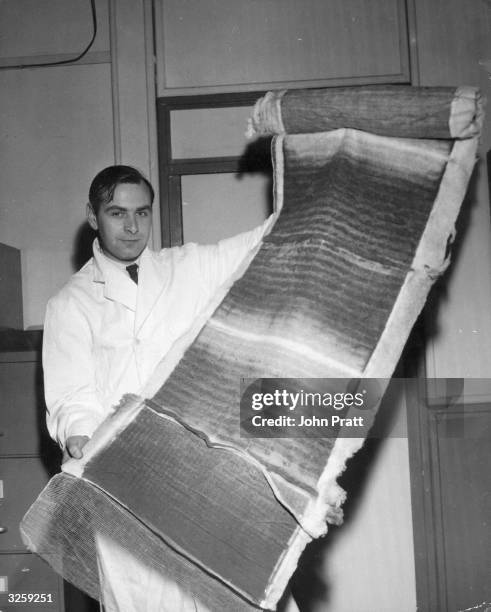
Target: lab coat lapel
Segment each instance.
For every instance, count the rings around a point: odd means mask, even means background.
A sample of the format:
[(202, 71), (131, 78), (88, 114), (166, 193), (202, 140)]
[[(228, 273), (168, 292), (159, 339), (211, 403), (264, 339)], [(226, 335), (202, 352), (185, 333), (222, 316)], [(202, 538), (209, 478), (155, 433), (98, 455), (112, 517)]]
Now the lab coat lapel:
[(156, 303), (164, 288), (165, 282), (165, 277), (161, 268), (162, 264), (154, 258), (147, 247), (142, 254), (140, 260), (139, 275), (138, 294), (135, 321), (135, 335), (138, 335), (142, 328), (149, 318), (156, 305)]
[(137, 286), (125, 271), (107, 261), (100, 249), (96, 239), (93, 250), (95, 263), (94, 274), (94, 281), (104, 283), (104, 298), (120, 303), (131, 310), (135, 312), (137, 301)]
[(105, 281), (104, 294), (106, 298), (117, 302), (134, 311), (137, 303), (137, 286), (123, 270), (119, 270), (115, 268), (115, 269), (108, 272), (105, 277)]

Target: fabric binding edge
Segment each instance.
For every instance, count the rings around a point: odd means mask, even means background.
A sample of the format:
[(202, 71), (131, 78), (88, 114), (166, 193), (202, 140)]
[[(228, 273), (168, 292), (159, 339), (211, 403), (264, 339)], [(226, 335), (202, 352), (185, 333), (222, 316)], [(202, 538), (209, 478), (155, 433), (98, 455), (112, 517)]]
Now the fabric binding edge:
[(448, 122), (450, 134), (451, 138), (460, 139), (465, 139), (473, 137), (480, 134), (482, 128), (484, 117), (484, 109), (486, 100), (477, 88), (469, 86), (461, 86), (456, 89), (455, 94), (450, 106), (450, 114)]
[(281, 101), (287, 90), (276, 90), (269, 91), (262, 97), (257, 100), (253, 109), (252, 116), (248, 121), (246, 133), (246, 137), (250, 139), (256, 136), (272, 133), (279, 134), (284, 134), (286, 131), (283, 123), (281, 105)]

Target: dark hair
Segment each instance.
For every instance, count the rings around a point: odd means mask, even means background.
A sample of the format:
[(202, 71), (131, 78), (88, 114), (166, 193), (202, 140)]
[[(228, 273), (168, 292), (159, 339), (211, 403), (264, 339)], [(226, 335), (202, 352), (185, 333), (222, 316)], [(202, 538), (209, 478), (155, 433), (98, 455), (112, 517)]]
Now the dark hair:
[(154, 191), (150, 182), (144, 177), (142, 173), (133, 167), (122, 165), (114, 165), (106, 168), (98, 173), (92, 181), (89, 191), (89, 201), (95, 214), (97, 215), (101, 206), (102, 205), (112, 201), (116, 187), (121, 184), (127, 183), (134, 184), (145, 184), (149, 191), (151, 202), (153, 204), (154, 196)]

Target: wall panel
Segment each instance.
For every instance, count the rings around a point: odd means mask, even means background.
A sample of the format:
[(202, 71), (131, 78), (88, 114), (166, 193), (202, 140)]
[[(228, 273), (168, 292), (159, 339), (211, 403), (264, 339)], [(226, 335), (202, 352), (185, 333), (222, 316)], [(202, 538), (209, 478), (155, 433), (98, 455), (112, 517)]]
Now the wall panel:
[[(93, 33), (93, 24), (90, 0), (52, 0), (48, 1), (30, 0), (3, 0), (0, 4), (0, 22), (2, 26), (2, 35), (0, 39), (0, 66), (18, 63), (36, 63), (42, 61), (42, 56), (76, 56), (83, 51), (90, 41)], [(90, 51), (92, 55), (97, 54), (101, 56), (109, 51), (108, 2), (104, 0), (96, 0), (97, 28), (97, 36)], [(50, 61), (56, 61), (56, 57)]]
[[(485, 152), (491, 148), (491, 123), (489, 116), (485, 122), (479, 159), (457, 227), (458, 232), (451, 266), (434, 291), (434, 309), (428, 311), (428, 330), (427, 373), (429, 378), (462, 377), (486, 378), (491, 370), (491, 321), (489, 314), (491, 299), (491, 228)], [(491, 95), (491, 81), (481, 62), (491, 59), (491, 5), (483, 0), (472, 2), (465, 0), (416, 0), (416, 28), (420, 85), (477, 85), (489, 99)]]
[(408, 42), (405, 4), (404, 0), (378, 0), (368, 3), (363, 0), (305, 0), (300, 3), (295, 0), (276, 0), (245, 2), (238, 0), (159, 0), (156, 4), (157, 12), (158, 95), (175, 95), (224, 91), (239, 91), (288, 86), (296, 87), (359, 82), (409, 82)]
[[(10, 94), (0, 98), (0, 114), (2, 161), (0, 169), (0, 241), (22, 250), (24, 277), (24, 324), (28, 326), (42, 324), (46, 298), (55, 292), (68, 278), (77, 265), (76, 253), (84, 220), (89, 182), (98, 170), (112, 163), (114, 158), (112, 124), (110, 68), (109, 64), (95, 64), (63, 67), (0, 71), (0, 88)], [(29, 255), (39, 251), (47, 253), (43, 258)]]

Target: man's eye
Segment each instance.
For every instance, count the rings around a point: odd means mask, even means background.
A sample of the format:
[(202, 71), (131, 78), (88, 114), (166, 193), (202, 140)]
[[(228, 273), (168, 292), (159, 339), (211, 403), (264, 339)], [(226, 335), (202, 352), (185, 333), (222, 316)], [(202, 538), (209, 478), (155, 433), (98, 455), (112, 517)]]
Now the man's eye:
[(124, 214), (120, 211), (112, 211), (111, 214), (111, 216), (116, 217), (120, 217)]
[(137, 214), (142, 217), (147, 217), (149, 215), (149, 211), (145, 211), (147, 210), (143, 211), (138, 211), (138, 213)]

